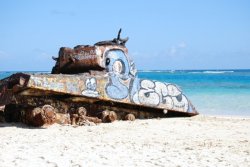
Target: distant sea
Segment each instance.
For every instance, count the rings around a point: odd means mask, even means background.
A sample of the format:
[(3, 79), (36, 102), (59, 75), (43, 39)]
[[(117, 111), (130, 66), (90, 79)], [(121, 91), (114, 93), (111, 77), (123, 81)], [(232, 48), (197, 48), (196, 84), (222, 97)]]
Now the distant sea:
[[(173, 70), (159, 71), (155, 70), (149, 71), (138, 71), (138, 77), (142, 78), (177, 84), (184, 92), (191, 101), (196, 108), (201, 114), (212, 115), (231, 115), (246, 116), (250, 116), (250, 70), (237, 70), (231, 69), (233, 70)], [(0, 72), (0, 79), (4, 78), (16, 72)], [(47, 72), (31, 72), (34, 73), (49, 73)]]

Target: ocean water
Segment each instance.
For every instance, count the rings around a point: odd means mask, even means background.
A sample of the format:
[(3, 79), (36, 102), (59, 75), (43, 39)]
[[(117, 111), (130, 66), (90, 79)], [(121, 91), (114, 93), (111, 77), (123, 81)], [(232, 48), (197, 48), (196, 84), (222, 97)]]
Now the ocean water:
[[(207, 115), (231, 115), (246, 116), (250, 116), (250, 70), (179, 70), (173, 71), (168, 70), (164, 71), (139, 71), (137, 75), (141, 78), (157, 80), (164, 82), (173, 83), (178, 85), (192, 102), (195, 107), (199, 113)], [(4, 78), (16, 72), (0, 72), (0, 79)], [(37, 73), (43, 73), (42, 71)]]

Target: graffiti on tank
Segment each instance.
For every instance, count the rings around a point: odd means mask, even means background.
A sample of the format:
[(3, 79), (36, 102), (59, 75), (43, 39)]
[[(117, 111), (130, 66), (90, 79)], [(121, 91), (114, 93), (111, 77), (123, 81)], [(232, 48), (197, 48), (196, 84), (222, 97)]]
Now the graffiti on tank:
[(135, 103), (140, 104), (144, 104), (152, 106), (158, 106), (160, 103), (160, 98), (159, 94), (155, 92), (155, 83), (149, 80), (141, 80), (140, 83), (139, 88), (133, 96), (133, 99)]
[(35, 86), (39, 87), (43, 87), (48, 89), (52, 89), (53, 91), (53, 89), (58, 90), (64, 90), (64, 83), (62, 83), (56, 80), (51, 79), (51, 81), (49, 78), (41, 77), (32, 77), (33, 81)]
[(82, 91), (82, 95), (88, 96), (91, 97), (98, 97), (99, 95), (99, 94), (96, 89), (97, 87), (97, 83), (96, 78), (92, 78), (94, 77), (86, 79), (85, 84), (85, 90)]
[(120, 50), (110, 50), (112, 51), (108, 51), (106, 55), (106, 70), (108, 71), (109, 75), (109, 81), (106, 86), (106, 93), (110, 98), (115, 99), (120, 99), (118, 100), (124, 99), (128, 97), (129, 91), (127, 86), (125, 83), (126, 81), (130, 79), (129, 72), (129, 64), (127, 59), (124, 53)]
[(161, 106), (170, 110), (172, 109), (176, 109), (184, 111), (188, 111), (189, 106), (188, 101), (185, 95), (183, 95), (179, 88), (175, 85), (156, 81), (146, 80), (139, 80), (135, 79), (133, 84), (132, 85), (130, 93), (131, 95), (131, 101), (132, 101), (137, 104), (147, 105), (152, 106)]
[(129, 75), (133, 77), (136, 77), (137, 73), (136, 66), (135, 68), (135, 64), (131, 59), (130, 61), (130, 66)]
[(130, 60), (128, 60), (124, 53), (120, 50), (112, 50), (107, 52), (106, 57), (106, 69), (109, 74), (109, 79), (106, 85), (105, 90), (109, 98), (114, 99), (121, 100), (127, 98), (130, 102), (143, 105), (155, 107), (159, 107), (166, 108), (172, 110), (184, 111), (186, 112), (190, 110), (189, 103), (185, 95), (183, 95), (181, 90), (177, 86), (172, 84), (155, 81), (144, 79), (138, 79), (136, 75), (136, 69), (133, 62)]
[(115, 76), (111, 76), (109, 79), (109, 81), (107, 85), (106, 86), (106, 92), (110, 98), (115, 99), (123, 99), (127, 97), (129, 92), (127, 87), (122, 83), (119, 77)]

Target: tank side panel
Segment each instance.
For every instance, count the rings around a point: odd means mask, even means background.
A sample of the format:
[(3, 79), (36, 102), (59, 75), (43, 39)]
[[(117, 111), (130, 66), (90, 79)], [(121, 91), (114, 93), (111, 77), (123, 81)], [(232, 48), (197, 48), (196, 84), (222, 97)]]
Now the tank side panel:
[(54, 92), (64, 94), (95, 98), (98, 100), (113, 101), (128, 104), (133, 104), (141, 106), (147, 106), (149, 107), (181, 112), (196, 113), (196, 112), (191, 103), (185, 95), (178, 86), (170, 83), (164, 83), (157, 81), (147, 80), (149, 79), (129, 78), (124, 80), (117, 76), (109, 76), (112, 74), (102, 75), (86, 75), (31, 75), (28, 85), (29, 88), (42, 90)]
[(130, 100), (134, 103), (142, 105), (150, 106), (158, 108), (162, 108), (168, 110), (177, 111), (181, 112), (196, 113), (196, 110), (183, 92), (177, 85), (170, 83), (165, 83), (157, 81), (152, 80), (135, 78), (130, 84), (129, 90), (130, 92)]
[(154, 81), (146, 79), (132, 78), (125, 80), (121, 80), (123, 79), (113, 76), (108, 78), (108, 81), (105, 86), (104, 95), (104, 99), (107, 99), (111, 101), (116, 101), (131, 104), (135, 104), (141, 106), (145, 106), (162, 109), (181, 112), (196, 113), (196, 110), (186, 96), (178, 86), (174, 84), (169, 83), (165, 83), (157, 81)]
[(93, 77), (89, 75), (31, 75), (30, 79), (27, 86), (28, 88), (54, 92), (59, 93), (71, 95), (82, 96), (100, 98), (104, 97), (103, 96), (103, 90), (102, 88), (106, 82), (107, 78), (102, 76), (97, 76)]

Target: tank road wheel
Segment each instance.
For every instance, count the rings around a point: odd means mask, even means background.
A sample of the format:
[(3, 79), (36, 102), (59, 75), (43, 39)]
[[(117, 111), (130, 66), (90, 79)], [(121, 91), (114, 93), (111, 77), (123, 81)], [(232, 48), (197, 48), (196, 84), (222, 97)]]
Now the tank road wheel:
[(56, 114), (55, 110), (52, 106), (48, 105), (44, 105), (41, 109), (41, 107), (37, 107), (31, 110), (26, 111), (25, 114), (25, 120), (24, 122), (30, 125), (35, 126), (43, 126), (45, 124), (51, 125), (51, 124), (55, 123), (56, 119)]
[(53, 124), (56, 122), (56, 113), (54, 108), (50, 105), (44, 105), (42, 108), (42, 113), (41, 111), (42, 118), (46, 124), (52, 125)]
[(109, 111), (106, 110), (101, 113), (101, 118), (102, 122), (106, 122), (106, 120), (108, 116)]
[(77, 110), (77, 114), (80, 116), (86, 116), (87, 114), (87, 110), (83, 107), (79, 107)]
[(83, 123), (86, 119), (87, 111), (84, 107), (80, 107), (75, 110), (75, 108), (71, 108), (70, 116), (71, 124), (73, 125), (77, 125), (82, 124), (82, 121)]
[(102, 112), (102, 121), (106, 123), (115, 122), (113, 121), (117, 120), (117, 115), (114, 111), (110, 111), (106, 110)]
[(132, 121), (136, 120), (135, 119), (135, 118), (134, 114), (128, 114), (125, 116), (125, 120)]
[(114, 111), (110, 111), (108, 116), (108, 120), (110, 120), (110, 122), (115, 122), (113, 121), (117, 120), (117, 115)]
[(34, 108), (34, 109), (30, 111), (30, 110), (25, 112), (25, 119), (24, 123), (28, 124), (29, 125), (36, 126), (40, 126), (44, 125), (44, 121), (42, 120), (41, 115), (42, 109), (39, 107), (38, 107)]

